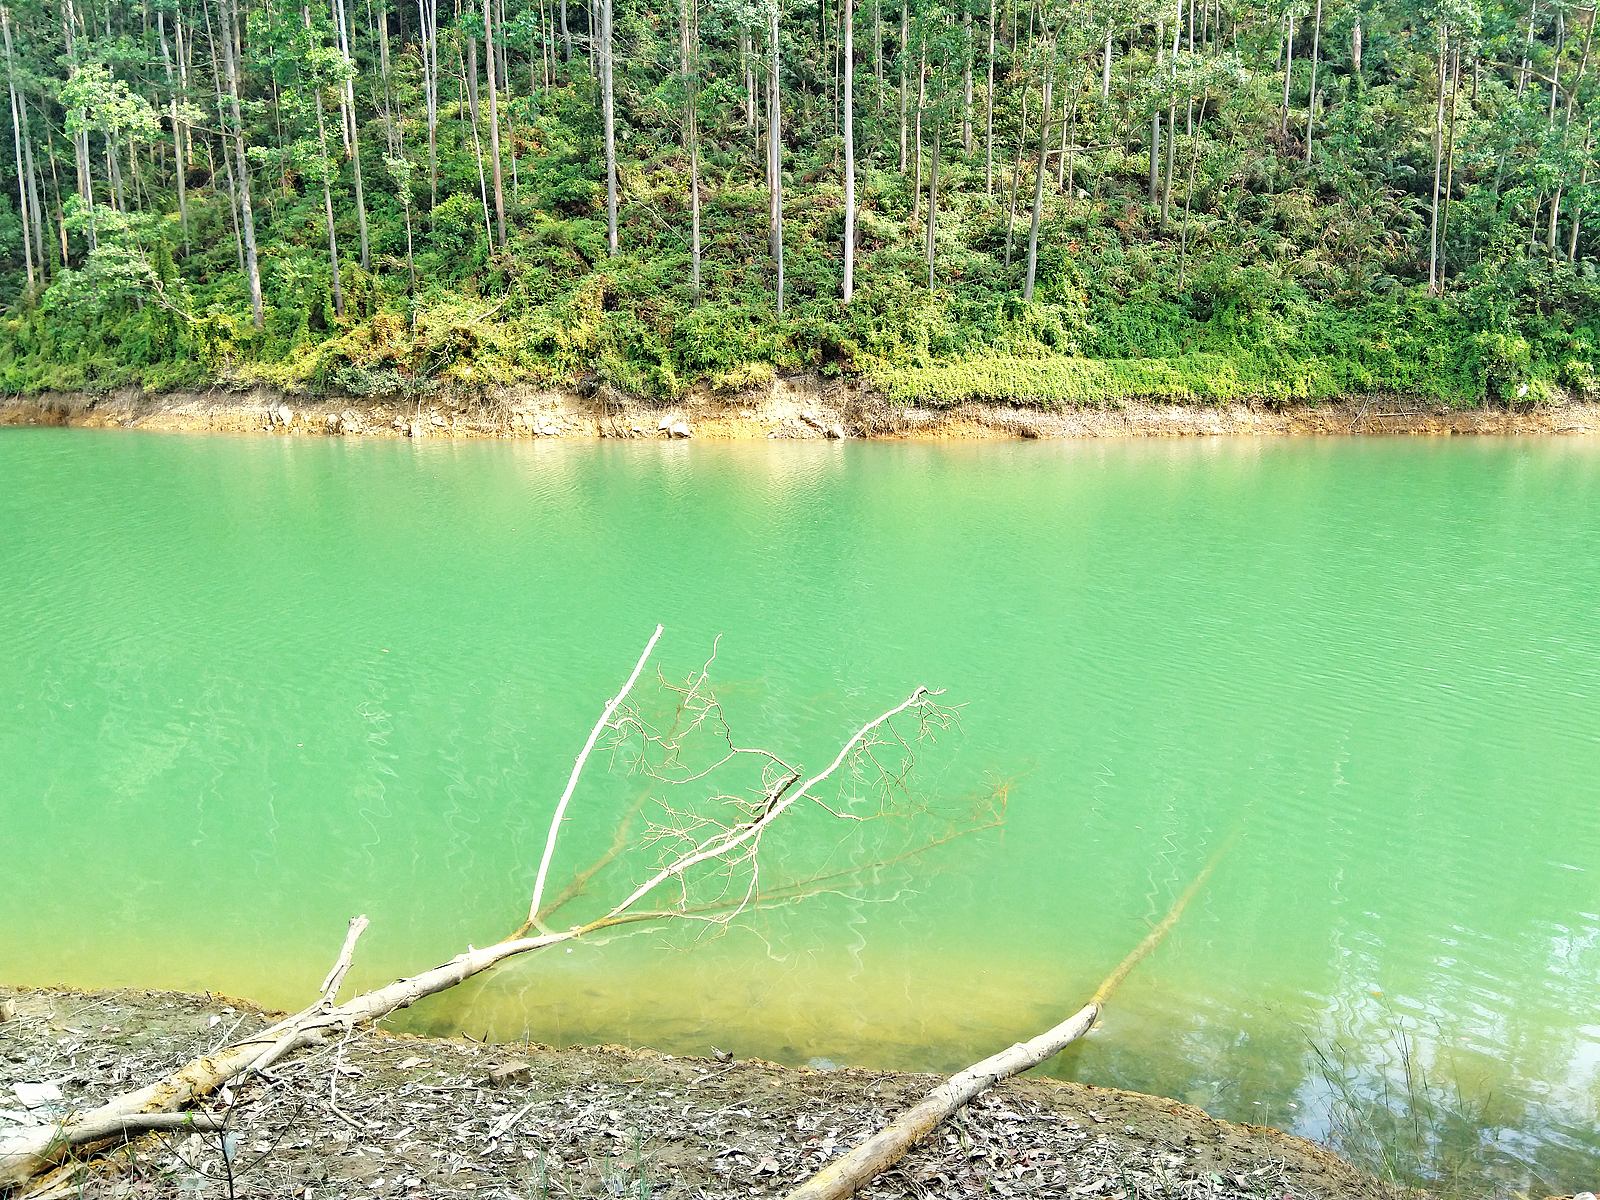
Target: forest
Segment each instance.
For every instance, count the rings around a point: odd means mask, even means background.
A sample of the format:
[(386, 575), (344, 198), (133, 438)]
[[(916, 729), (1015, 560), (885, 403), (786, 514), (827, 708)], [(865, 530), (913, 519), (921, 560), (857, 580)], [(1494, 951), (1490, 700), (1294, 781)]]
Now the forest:
[(697, 386), (734, 394), (792, 372), (866, 380), (891, 401), (1104, 404), (1128, 397), (1282, 402), (1383, 394), (1451, 405), (1560, 403), (1595, 388), (1600, 171), (1595, 168), (1594, 10), (1558, 0), (671, 0), (461, 0), (442, 11), (438, 0), (22, 0), (1, 11), (12, 143), (0, 213), (0, 392), (264, 387), (355, 396), (478, 395), (518, 382), (667, 401)]

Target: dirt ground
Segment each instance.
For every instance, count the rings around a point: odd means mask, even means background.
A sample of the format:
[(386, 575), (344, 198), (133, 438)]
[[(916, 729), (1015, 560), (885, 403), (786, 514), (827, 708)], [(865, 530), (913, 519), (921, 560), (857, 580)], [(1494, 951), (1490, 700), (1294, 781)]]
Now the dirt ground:
[(0, 401), (0, 425), (61, 425), (182, 432), (256, 433), (283, 436), (337, 436), (438, 438), (695, 438), (710, 440), (879, 438), (905, 440), (1382, 434), (1600, 434), (1600, 405), (1583, 403), (1513, 412), (1501, 408), (1452, 411), (1406, 398), (1361, 398), (1315, 405), (1119, 403), (1115, 406), (1048, 411), (988, 404), (969, 404), (938, 410), (890, 406), (870, 392), (814, 377), (794, 377), (735, 397), (695, 391), (673, 407), (650, 407), (604, 389), (588, 396), (523, 387), (504, 388), (486, 397), (359, 400), (287, 396), (265, 391), (150, 394), (131, 389), (105, 395), (53, 394)]
[[(207, 1105), (233, 1128), (231, 1171), (220, 1133), (154, 1133), (65, 1167), (20, 1195), (63, 1198), (228, 1197), (318, 1198), (487, 1196), (553, 1200), (711, 1200), (779, 1196), (927, 1093), (940, 1077), (855, 1070), (792, 1069), (765, 1062), (686, 1058), (618, 1047), (557, 1049), (536, 1045), (489, 1045), (361, 1030), (295, 1056)], [(1272, 1129), (1227, 1124), (1176, 1101), (1043, 1079), (1019, 1079), (1002, 1084), (939, 1130), (863, 1194), (873, 1200), (985, 1197), (1090, 1197), (1103, 1200), (1398, 1200), (1404, 1193), (1360, 1174), (1327, 1150)], [(197, 1056), (263, 1027), (276, 1015), (234, 998), (166, 992), (0, 989), (17, 1011), (0, 1025), (0, 1145), (7, 1130), (48, 1122), (155, 1079)], [(489, 1081), (493, 1067), (521, 1063), (528, 1069), (497, 1087)], [(21, 1084), (54, 1084), (60, 1099), (47, 1098)]]

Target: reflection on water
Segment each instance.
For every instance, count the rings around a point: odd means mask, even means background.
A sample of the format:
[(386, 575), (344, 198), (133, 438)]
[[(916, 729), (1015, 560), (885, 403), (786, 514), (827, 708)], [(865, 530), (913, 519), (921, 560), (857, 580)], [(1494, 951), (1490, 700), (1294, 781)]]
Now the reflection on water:
[[(206, 987), (293, 1005), (316, 987), (352, 913), (371, 915), (356, 982), (377, 984), (510, 932), (524, 911), (553, 802), (592, 721), (659, 619), (668, 675), (696, 668), (719, 632), (721, 693), (739, 733), (818, 767), (859, 722), (928, 682), (963, 703), (963, 734), (931, 748), (918, 767), (925, 794), (952, 803), (1013, 778), (1006, 830), (972, 837), (855, 889), (764, 912), (719, 940), (643, 931), (525, 961), (405, 1017), (417, 1027), (554, 1041), (648, 1042), (665, 1048), (948, 1070), (1074, 1010), (1234, 829), (1244, 834), (1167, 943), (1119, 991), (1101, 1029), (1050, 1069), (1092, 1082), (1137, 1087), (1345, 1144), (1392, 1168), (1558, 1191), (1592, 1186), (1600, 1172), (1600, 1027), (1592, 997), (1600, 919), (1593, 781), (1600, 773), (1600, 450), (1576, 440), (1404, 440), (980, 446), (447, 445), (144, 436), (43, 430), (0, 436), (1, 796), (6, 857), (0, 979), (30, 983)], [(638, 781), (594, 774), (579, 791), (556, 870), (568, 873), (602, 852)], [(826, 820), (786, 831), (779, 868), (831, 861), (836, 830)]]

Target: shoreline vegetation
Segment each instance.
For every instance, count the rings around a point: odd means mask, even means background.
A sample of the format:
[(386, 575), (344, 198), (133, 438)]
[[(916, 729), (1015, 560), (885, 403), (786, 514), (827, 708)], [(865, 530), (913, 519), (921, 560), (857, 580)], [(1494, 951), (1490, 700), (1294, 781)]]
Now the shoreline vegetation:
[[(599, 1194), (642, 1200), (779, 1196), (934, 1086), (939, 1076), (858, 1069), (821, 1061), (795, 1068), (708, 1049), (704, 1058), (665, 1055), (647, 1048), (498, 1045), (359, 1028), (203, 1104), (201, 1116), (226, 1123), (237, 1139), (233, 1164), (223, 1161), (221, 1133), (189, 1127), (132, 1136), (122, 1150), (55, 1173), (49, 1194), (105, 1200), (164, 1195), (226, 1195), (230, 1164), (236, 1197), (331, 1197), (370, 1193), (434, 1197), (508, 1194), (552, 1199)], [(1265, 1196), (1320, 1200), (1426, 1200), (1363, 1173), (1324, 1147), (1267, 1127), (1230, 1124), (1172, 1099), (1023, 1076), (1001, 1083), (860, 1193), (871, 1200), (1063, 1193), (1156, 1200), (1253, 1200)], [(234, 997), (144, 990), (94, 991), (0, 987), (12, 1017), (0, 1023), (0, 1088), (55, 1083), (60, 1095), (0, 1115), (7, 1125), (54, 1120), (215, 1047), (222, 1035), (247, 1036), (281, 1016)]]
[(935, 404), (922, 397), (895, 403), (877, 391), (799, 375), (735, 393), (696, 390), (670, 406), (644, 402), (602, 388), (589, 394), (513, 386), (470, 398), (442, 396), (359, 398), (288, 394), (269, 389), (151, 393), (133, 387), (103, 394), (55, 393), (0, 400), (0, 426), (56, 426), (245, 434), (429, 438), (633, 438), (727, 440), (844, 439), (935, 440), (1344, 435), (1600, 435), (1600, 404), (1582, 402), (1521, 408), (1503, 404), (1456, 408), (1415, 397), (1371, 396), (1319, 402), (1262, 403), (1255, 400), (1118, 400), (1105, 403), (975, 401)]
[(610, 389), (657, 404), (678, 404), (702, 387), (735, 392), (765, 373), (871, 380), (890, 402), (1084, 404), (1109, 396), (1311, 404), (1369, 393), (1421, 397), (1438, 406), (1530, 405), (1600, 397), (1600, 107), (1593, 9), (1505, 0), (1440, 3), (1248, 0), (902, 0), (478, 2), (222, 0), (52, 5), (27, 1), (3, 13), (11, 133), (0, 190), (0, 395), (239, 386), (367, 397), (505, 388)]

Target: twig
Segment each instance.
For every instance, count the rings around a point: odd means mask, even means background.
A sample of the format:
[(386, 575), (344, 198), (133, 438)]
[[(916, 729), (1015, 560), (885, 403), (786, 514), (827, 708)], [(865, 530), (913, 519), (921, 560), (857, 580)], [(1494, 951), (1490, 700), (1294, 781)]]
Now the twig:
[(501, 1138), (526, 1116), (538, 1101), (531, 1101), (513, 1115), (503, 1119), (492, 1128), (487, 1138), (491, 1141)]
[(548, 870), (555, 848), (564, 814), (585, 764), (601, 732), (609, 723), (617, 708), (629, 693), (663, 632), (663, 627), (659, 623), (630, 676), (617, 696), (608, 702), (576, 760), (566, 788), (556, 808), (547, 837), (547, 842), (537, 875), (529, 912), (528, 925), (534, 924), (537, 919)]
[(1163, 919), (1100, 985), (1089, 1002), (1066, 1020), (1027, 1042), (1020, 1043), (970, 1066), (930, 1092), (923, 1101), (791, 1191), (786, 1200), (846, 1200), (869, 1181), (897, 1163), (920, 1140), (969, 1101), (998, 1082), (1044, 1062), (1093, 1028), (1106, 1000), (1138, 962), (1159, 945), (1236, 839), (1231, 835), (1169, 910)]

